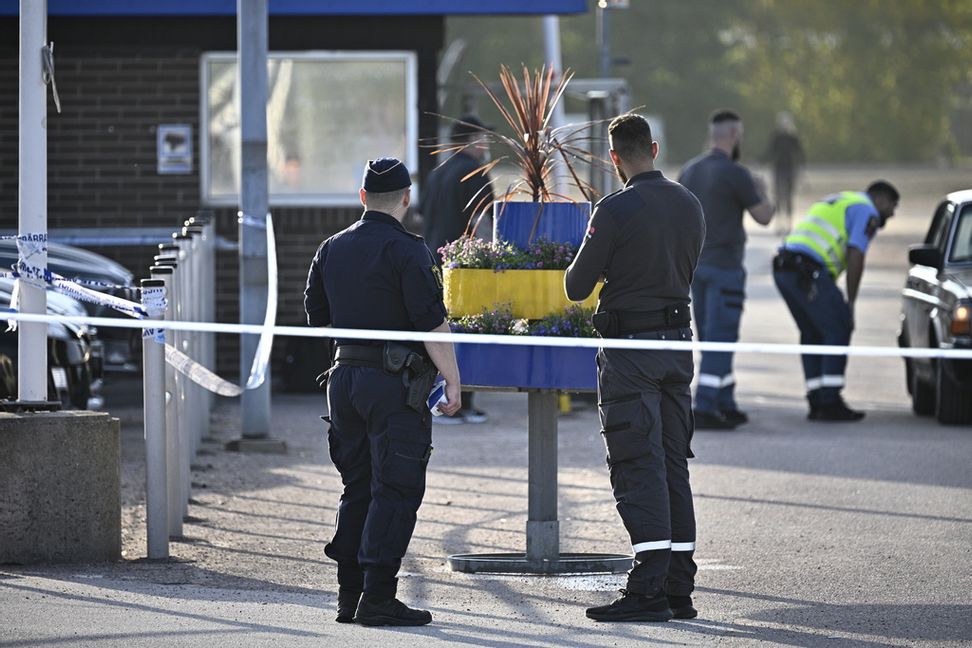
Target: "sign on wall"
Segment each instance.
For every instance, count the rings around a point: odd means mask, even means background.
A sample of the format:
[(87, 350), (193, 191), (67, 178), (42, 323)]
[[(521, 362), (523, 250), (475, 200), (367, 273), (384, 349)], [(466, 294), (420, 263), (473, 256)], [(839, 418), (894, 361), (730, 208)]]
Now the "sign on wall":
[[(414, 52), (271, 52), (268, 57), (267, 141), (269, 198), (271, 205), (357, 205), (362, 171), (367, 160), (385, 156), (399, 157), (413, 171), (417, 171), (417, 64)], [(205, 54), (201, 61), (201, 130), (200, 166), (202, 202), (212, 205), (238, 205), (240, 177), (240, 129), (238, 109), (239, 95), (235, 52)]]
[(192, 129), (190, 125), (184, 124), (162, 124), (157, 127), (157, 173), (162, 174), (190, 174), (192, 170)]

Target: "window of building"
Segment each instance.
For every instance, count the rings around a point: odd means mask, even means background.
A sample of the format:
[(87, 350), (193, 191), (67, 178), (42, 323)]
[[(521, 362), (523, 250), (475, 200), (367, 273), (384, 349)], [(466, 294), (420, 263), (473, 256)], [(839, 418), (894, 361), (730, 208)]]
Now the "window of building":
[[(268, 58), (268, 101), (267, 105), (268, 179), (271, 205), (301, 205), (334, 206), (357, 204), (362, 171), (367, 160), (383, 156), (399, 157), (413, 171), (417, 169), (417, 83), (416, 58), (413, 52), (272, 52)], [(200, 158), (202, 201), (210, 205), (238, 205), (240, 177), (240, 130), (235, 52), (205, 54), (201, 61), (201, 143)]]

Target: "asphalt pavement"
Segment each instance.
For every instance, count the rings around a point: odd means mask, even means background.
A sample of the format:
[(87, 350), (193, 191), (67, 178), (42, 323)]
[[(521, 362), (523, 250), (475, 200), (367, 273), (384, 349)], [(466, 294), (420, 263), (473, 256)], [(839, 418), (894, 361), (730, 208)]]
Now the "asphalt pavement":
[[(289, 443), (286, 456), (227, 453), (222, 444), (240, 433), (236, 403), (223, 399), (213, 414), (212, 436), (194, 463), (191, 519), (167, 561), (145, 561), (144, 472), (136, 381), (116, 381), (114, 394), (133, 393), (107, 406), (123, 422), (123, 561), (113, 564), (58, 566), (0, 566), (0, 647), (17, 646), (507, 646), (562, 646), (568, 648), (645, 645), (794, 646), (972, 646), (972, 426), (944, 427), (910, 412), (900, 359), (850, 359), (847, 402), (869, 412), (862, 423), (828, 424), (807, 422), (798, 357), (749, 354), (737, 357), (738, 399), (753, 421), (732, 432), (696, 432), (692, 468), (698, 520), (698, 620), (600, 625), (585, 618), (583, 608), (610, 600), (624, 581), (623, 575), (489, 576), (451, 572), (445, 557), (453, 553), (523, 551), (527, 506), (526, 395), (485, 392), (477, 403), (491, 415), (487, 424), (436, 427), (427, 493), (400, 580), (401, 599), (433, 611), (433, 625), (414, 629), (367, 628), (334, 623), (335, 568), (322, 553), (333, 523), (340, 482), (323, 446), (323, 399), (316, 394), (274, 394), (272, 435)], [(893, 345), (908, 243), (919, 242), (938, 195), (965, 182), (961, 174), (911, 169), (884, 172), (903, 192), (901, 211), (869, 252), (853, 343)], [(587, 407), (560, 417), (559, 510), (563, 552), (627, 552), (629, 547), (610, 492), (595, 411)], [(779, 238), (771, 229), (751, 228), (748, 295), (742, 336), (745, 341), (796, 342), (797, 332), (772, 284), (767, 265)], [(813, 173), (803, 184), (800, 206), (819, 194), (865, 184), (876, 173), (841, 169)]]

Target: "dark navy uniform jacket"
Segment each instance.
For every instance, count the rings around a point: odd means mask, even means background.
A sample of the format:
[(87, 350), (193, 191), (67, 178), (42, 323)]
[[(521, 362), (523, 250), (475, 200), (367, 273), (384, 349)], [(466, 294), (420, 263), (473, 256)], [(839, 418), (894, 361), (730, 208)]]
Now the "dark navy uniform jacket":
[[(311, 264), (306, 285), (304, 301), (308, 324), (316, 327), (329, 325), (338, 328), (429, 331), (441, 325), (446, 316), (439, 271), (422, 237), (409, 233), (393, 216), (377, 211), (366, 211), (357, 222), (326, 240), (320, 246)], [(381, 344), (381, 341), (349, 340), (338, 339), (336, 343)], [(413, 348), (424, 353), (422, 343), (412, 343)]]

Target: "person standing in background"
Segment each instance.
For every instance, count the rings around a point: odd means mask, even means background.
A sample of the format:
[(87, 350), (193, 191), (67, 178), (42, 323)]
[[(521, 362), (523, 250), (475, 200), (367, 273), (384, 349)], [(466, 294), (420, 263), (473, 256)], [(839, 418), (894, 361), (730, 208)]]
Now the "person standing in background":
[(805, 162), (805, 154), (791, 114), (783, 110), (776, 115), (776, 127), (771, 136), (765, 158), (772, 168), (774, 187), (774, 196), (777, 212), (777, 231), (782, 234), (788, 233), (790, 227), (793, 209), (793, 198), (799, 173)]
[[(731, 110), (718, 110), (711, 116), (709, 127), (711, 150), (687, 163), (678, 180), (699, 199), (705, 216), (706, 228), (705, 243), (692, 286), (692, 305), (700, 341), (737, 342), (744, 301), (746, 276), (744, 261), (746, 237), (743, 221), (744, 211), (748, 210), (757, 224), (768, 225), (774, 214), (774, 208), (767, 198), (765, 182), (738, 162), (743, 134), (743, 124), (739, 115)], [(729, 352), (703, 352), (695, 400), (695, 424), (697, 429), (731, 429), (748, 421), (748, 416), (738, 408), (734, 395), (735, 381), (732, 369), (733, 355)]]
[[(483, 134), (490, 129), (476, 115), (463, 115), (452, 125), (450, 145), (464, 147), (448, 157), (430, 173), (422, 189), (418, 210), (424, 223), (424, 238), (437, 263), (442, 264), (438, 250), (447, 243), (458, 239), (471, 228), (470, 219), (477, 214), (476, 205), (492, 205), (493, 195), (490, 176), (485, 172), (475, 173), (489, 159), (489, 144)], [(486, 413), (473, 407), (473, 392), (464, 392), (462, 396), (462, 407), (455, 415), (435, 417), (435, 422), (439, 424), (481, 423), (488, 421)]]

